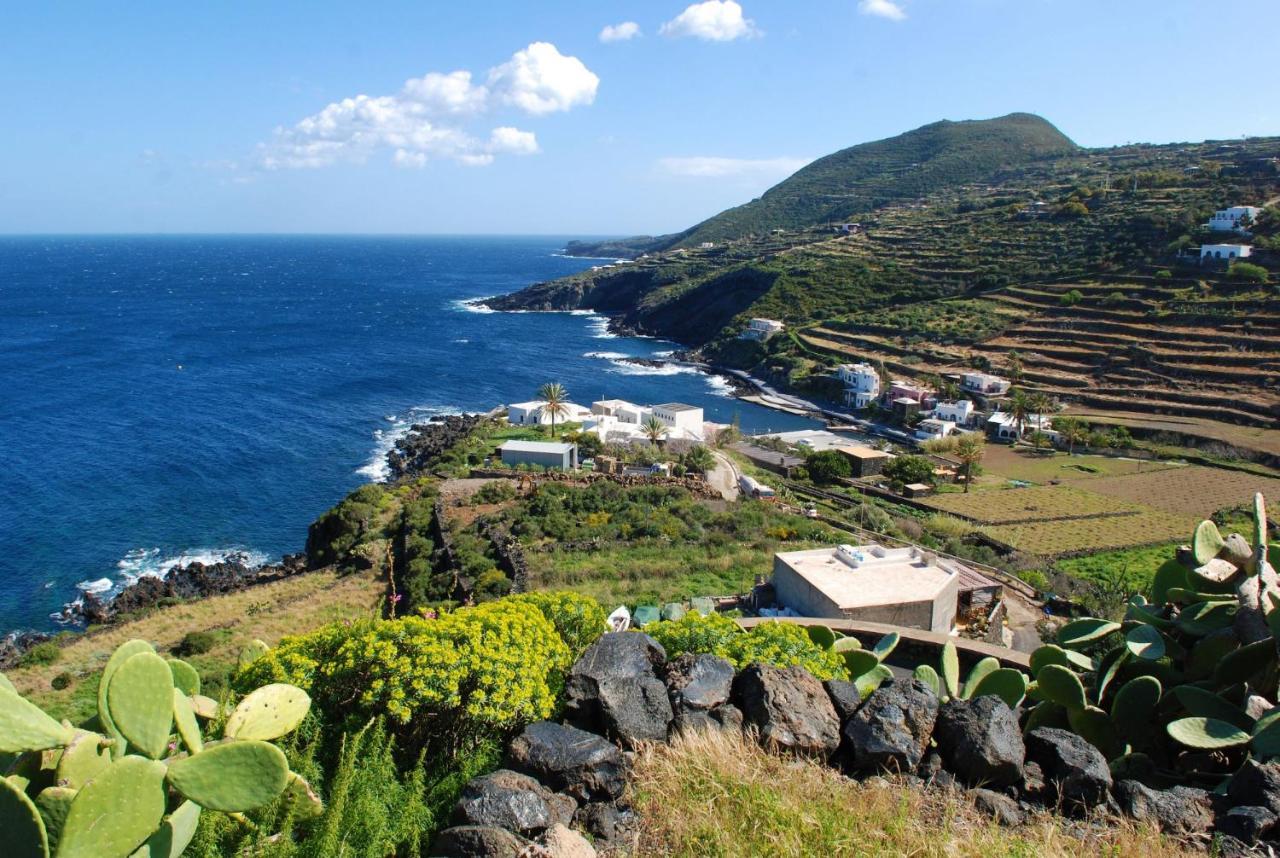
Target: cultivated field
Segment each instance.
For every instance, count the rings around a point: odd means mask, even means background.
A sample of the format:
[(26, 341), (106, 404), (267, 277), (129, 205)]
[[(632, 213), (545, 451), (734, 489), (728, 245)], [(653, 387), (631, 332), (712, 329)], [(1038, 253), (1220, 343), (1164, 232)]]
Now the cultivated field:
[(1081, 454), (1070, 455), (1063, 452), (1043, 453), (1001, 444), (992, 444), (987, 446), (982, 463), (983, 470), (990, 475), (1041, 484), (1056, 480), (1064, 482), (1094, 481), (1098, 478), (1151, 472), (1183, 467), (1173, 462), (1149, 461), (1098, 455)]
[(1025, 552), (1045, 557), (1107, 550), (1190, 538), (1195, 523), (1195, 519), (1159, 511), (1140, 511), (1131, 515), (1126, 515), (1047, 522), (1034, 522), (982, 527), (981, 531), (994, 539)]
[(930, 507), (982, 524), (1001, 525), (1073, 518), (1121, 515), (1131, 515), (1142, 510), (1137, 505), (1069, 486), (1036, 486), (1025, 488), (977, 492), (966, 494), (949, 493), (928, 498), (925, 502)]
[(1117, 499), (1139, 503), (1171, 513), (1202, 517), (1224, 508), (1241, 506), (1250, 502), (1255, 493), (1261, 491), (1267, 496), (1270, 515), (1280, 515), (1280, 480), (1246, 473), (1199, 466), (1146, 472), (1127, 476), (1092, 479), (1086, 483), (1089, 491)]

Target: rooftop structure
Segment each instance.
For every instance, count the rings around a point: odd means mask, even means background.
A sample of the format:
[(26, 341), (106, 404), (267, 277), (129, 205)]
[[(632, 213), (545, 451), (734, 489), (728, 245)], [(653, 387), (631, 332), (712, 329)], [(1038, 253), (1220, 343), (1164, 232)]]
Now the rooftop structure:
[(740, 335), (741, 339), (764, 341), (783, 331), (785, 326), (781, 321), (764, 318), (752, 318), (749, 322), (747, 327)]
[(967, 425), (974, 415), (974, 403), (968, 400), (960, 400), (953, 402), (937, 402), (930, 417), (939, 420), (947, 421), (962, 426)]
[(1008, 391), (1011, 385), (1009, 380), (999, 376), (981, 372), (967, 372), (962, 375), (962, 387), (966, 390), (987, 395), (1002, 395)]
[(917, 439), (924, 440), (934, 440), (944, 438), (956, 431), (956, 423), (935, 417), (922, 420), (916, 427), (914, 434)]
[(512, 467), (527, 465), (536, 467), (569, 470), (577, 467), (577, 448), (574, 443), (510, 440), (503, 443), (499, 448), (502, 464)]
[(891, 548), (872, 544), (860, 546), (842, 545), (835, 547), (775, 554), (773, 582), (779, 603), (803, 616), (864, 620), (948, 633), (955, 623), (961, 564), (935, 555), (917, 547)]
[(1247, 219), (1247, 223), (1251, 224), (1256, 221), (1262, 209), (1252, 206), (1235, 206), (1216, 211), (1205, 225), (1207, 228), (1218, 231), (1233, 231), (1241, 228), (1241, 221)]
[(1200, 258), (1202, 262), (1208, 260), (1217, 261), (1221, 260), (1228, 261), (1233, 259), (1250, 257), (1252, 253), (1252, 246), (1239, 244), (1208, 244), (1200, 246)]
[[(986, 423), (987, 434), (996, 440), (1016, 441), (1019, 437), (1017, 422), (1011, 414), (1005, 412), (997, 411), (989, 416)], [(1050, 415), (1038, 414), (1031, 414), (1026, 417), (1021, 428), (1023, 434), (1038, 431), (1052, 435), (1056, 434), (1051, 427), (1052, 419)]]
[(837, 369), (838, 378), (845, 386), (845, 403), (856, 408), (864, 408), (880, 395), (881, 383), (878, 371), (868, 363), (842, 364)]
[(903, 380), (892, 380), (886, 395), (889, 400), (895, 402), (902, 399), (907, 399), (917, 403), (922, 403), (929, 396), (929, 391), (922, 386)]
[[(535, 400), (527, 402), (514, 403), (507, 406), (507, 421), (513, 425), (550, 425), (553, 421), (545, 400)], [(564, 402), (560, 412), (555, 415), (554, 423), (579, 422), (590, 417), (592, 410), (572, 402)]]
[(801, 457), (778, 452), (746, 443), (732, 444), (732, 449), (741, 454), (757, 466), (789, 478), (794, 470), (805, 465), (806, 460)]
[(871, 476), (880, 473), (886, 463), (894, 458), (893, 454), (869, 447), (857, 445), (846, 445), (835, 449), (849, 459), (852, 471), (852, 476), (857, 477)]
[(832, 449), (848, 444), (848, 438), (826, 430), (796, 430), (788, 432), (772, 433), (768, 437), (775, 438), (787, 443), (810, 450), (817, 451)]

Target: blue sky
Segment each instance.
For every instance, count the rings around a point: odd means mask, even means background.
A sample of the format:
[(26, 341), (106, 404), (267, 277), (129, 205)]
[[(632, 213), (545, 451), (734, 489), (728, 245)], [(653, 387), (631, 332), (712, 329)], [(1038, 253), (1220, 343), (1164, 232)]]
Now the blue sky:
[(0, 32), (0, 75), (5, 103), (0, 128), (0, 232), (354, 232), (620, 234), (672, 231), (757, 195), (810, 158), (940, 119), (984, 118), (1014, 111), (1039, 112), (1084, 146), (1280, 134), (1280, 101), (1269, 96), (1267, 45), (1280, 43), (1280, 3), (1270, 0), (888, 0), (648, 2), (329, 3), (301, 2), (8, 4)]

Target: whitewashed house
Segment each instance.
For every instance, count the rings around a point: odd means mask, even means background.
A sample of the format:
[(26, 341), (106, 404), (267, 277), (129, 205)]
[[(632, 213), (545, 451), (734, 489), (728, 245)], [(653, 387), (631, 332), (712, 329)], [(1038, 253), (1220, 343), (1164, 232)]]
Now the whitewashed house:
[(864, 408), (880, 396), (881, 390), (880, 376), (874, 367), (866, 363), (843, 364), (838, 367), (838, 378), (845, 386), (844, 398), (846, 403), (857, 409)]
[[(994, 440), (1013, 442), (1020, 438), (1017, 422), (1011, 414), (1004, 412), (996, 411), (987, 419), (986, 426), (987, 435)], [(1027, 416), (1023, 422), (1022, 431), (1023, 436), (1039, 431), (1053, 438), (1058, 435), (1051, 427), (1051, 415), (1032, 414)]]
[(781, 321), (764, 318), (752, 318), (748, 323), (747, 328), (739, 335), (741, 339), (760, 341), (766, 341), (773, 336), (783, 331), (785, 327)]
[[(542, 399), (528, 402), (510, 404), (507, 408), (507, 420), (510, 425), (551, 425), (553, 421), (551, 412), (547, 408), (547, 402)], [(565, 402), (558, 414), (554, 415), (554, 424), (559, 425), (571, 422), (581, 422), (591, 417), (591, 410), (575, 403)]]
[(1246, 258), (1252, 255), (1252, 246), (1237, 244), (1214, 244), (1210, 245), (1201, 245), (1200, 252), (1200, 261), (1227, 261), (1242, 258)]
[(1240, 222), (1247, 217), (1249, 223), (1255, 222), (1263, 209), (1253, 206), (1234, 206), (1222, 210), (1216, 211), (1206, 224), (1207, 228), (1217, 231), (1233, 231), (1241, 229)]
[(989, 396), (998, 396), (1007, 393), (1011, 386), (1011, 382), (1007, 379), (987, 373), (974, 371), (963, 373), (961, 384), (963, 389), (969, 391)]
[(932, 418), (960, 426), (967, 426), (975, 412), (975, 407), (973, 402), (969, 400), (961, 400), (952, 402), (938, 402), (932, 413)]
[(613, 417), (617, 422), (633, 424), (641, 424), (648, 411), (643, 407), (621, 399), (609, 399), (592, 402), (591, 411), (592, 415)]
[(577, 458), (577, 446), (571, 443), (509, 440), (503, 443), (499, 448), (502, 463), (508, 467), (516, 467), (526, 465), (543, 468), (566, 470), (576, 469), (578, 465)]
[(915, 438), (922, 441), (942, 439), (956, 432), (957, 428), (955, 422), (932, 417), (922, 420), (916, 427), (914, 433)]
[(701, 440), (703, 435), (704, 410), (700, 407), (679, 403), (668, 403), (652, 406), (652, 416), (673, 430), (668, 437), (680, 437), (692, 440)]

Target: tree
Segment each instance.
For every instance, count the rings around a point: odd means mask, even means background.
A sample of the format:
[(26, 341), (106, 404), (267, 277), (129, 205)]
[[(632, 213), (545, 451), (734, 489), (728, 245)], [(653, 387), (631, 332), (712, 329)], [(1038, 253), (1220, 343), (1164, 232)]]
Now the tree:
[(568, 395), (565, 389), (559, 382), (549, 382), (539, 388), (538, 397), (545, 402), (544, 409), (551, 417), (551, 428), (553, 438), (556, 433), (556, 418), (568, 415), (567, 404)]
[(1038, 415), (1043, 415), (1051, 413), (1057, 410), (1057, 407), (1052, 399), (1047, 395), (1043, 393), (1037, 393), (1029, 396), (1029, 403), (1033, 414)]
[(655, 416), (651, 415), (641, 424), (642, 432), (649, 441), (654, 444), (660, 444), (662, 440), (668, 433), (669, 429), (665, 423)]
[(1021, 382), (1023, 371), (1022, 361), (1017, 351), (1011, 350), (1008, 354), (1007, 360), (1008, 364), (1007, 373), (1008, 371), (1011, 380), (1016, 384)]
[(1030, 398), (1020, 390), (1014, 390), (1009, 401), (1008, 412), (1014, 421), (1017, 437), (1021, 439), (1028, 418), (1033, 412)]
[(978, 433), (967, 433), (959, 437), (955, 447), (954, 456), (961, 462), (964, 479), (964, 492), (968, 493), (975, 468), (979, 466), (985, 452), (985, 445), (984, 440)]
[(1047, 434), (1037, 429), (1030, 434), (1029, 441), (1036, 450), (1040, 450), (1050, 445), (1050, 439)]
[(705, 474), (715, 468), (716, 460), (715, 456), (703, 445), (695, 445), (683, 456), (683, 464), (687, 469)]
[(849, 460), (842, 454), (834, 450), (825, 450), (811, 453), (806, 460), (806, 469), (814, 482), (821, 484), (830, 484), (851, 476), (852, 470)]
[(892, 482), (904, 485), (915, 483), (932, 483), (934, 479), (934, 466), (932, 461), (926, 457), (917, 455), (900, 455), (887, 463), (884, 467), (882, 473)]
[(1230, 265), (1227, 274), (1228, 278), (1246, 283), (1265, 284), (1268, 279), (1268, 273), (1266, 269), (1256, 264), (1241, 262), (1235, 262)]
[(1089, 430), (1087, 424), (1078, 418), (1070, 417), (1064, 417), (1053, 420), (1053, 426), (1067, 444), (1069, 454), (1073, 454), (1075, 444), (1088, 442)]

